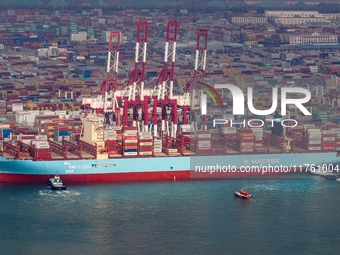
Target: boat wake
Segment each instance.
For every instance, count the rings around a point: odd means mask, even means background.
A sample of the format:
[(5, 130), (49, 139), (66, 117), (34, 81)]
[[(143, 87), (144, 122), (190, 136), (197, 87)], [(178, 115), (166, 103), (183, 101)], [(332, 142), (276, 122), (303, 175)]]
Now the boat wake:
[(40, 196), (45, 197), (68, 197), (79, 196), (80, 194), (80, 193), (76, 191), (62, 190), (52, 191), (54, 190), (40, 190), (39, 193)]

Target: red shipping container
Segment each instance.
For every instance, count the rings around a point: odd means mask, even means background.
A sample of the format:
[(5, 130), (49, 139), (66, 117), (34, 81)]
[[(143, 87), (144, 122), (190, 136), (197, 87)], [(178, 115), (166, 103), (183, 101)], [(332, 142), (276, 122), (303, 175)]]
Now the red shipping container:
[(241, 150), (246, 149), (252, 149), (255, 147), (253, 146), (240, 146), (240, 148)]
[(254, 141), (255, 139), (255, 137), (253, 136), (251, 137), (241, 137), (239, 141), (239, 142), (248, 141)]
[(137, 131), (137, 127), (132, 127), (126, 126), (125, 128), (124, 126), (124, 131)]
[(140, 146), (139, 149), (141, 151), (150, 151), (154, 148), (151, 146)]
[(138, 136), (124, 136), (124, 140), (138, 140)]
[(124, 146), (124, 149), (128, 150), (131, 149), (138, 149), (137, 145), (135, 146)]
[(152, 139), (139, 139), (139, 142), (151, 142), (154, 140)]

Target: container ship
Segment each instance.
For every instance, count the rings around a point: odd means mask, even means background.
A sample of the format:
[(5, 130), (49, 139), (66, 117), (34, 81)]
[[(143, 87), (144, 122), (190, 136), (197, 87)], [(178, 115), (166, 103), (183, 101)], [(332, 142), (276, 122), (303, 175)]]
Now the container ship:
[[(129, 75), (129, 79), (124, 86), (117, 86), (120, 32), (112, 31), (110, 35), (107, 66), (105, 77), (98, 89), (98, 94), (92, 97), (82, 99), (83, 110), (77, 114), (64, 111), (15, 111), (15, 121), (4, 121), (1, 126), (2, 147), (0, 161), (0, 182), (45, 182), (58, 173), (65, 182), (101, 182), (191, 179), (232, 178), (259, 177), (310, 171), (320, 171), (320, 167), (329, 171), (337, 171), (339, 156), (337, 152), (340, 148), (340, 125), (332, 123), (313, 122), (308, 118), (300, 118), (295, 126), (291, 126), (282, 130), (259, 125), (250, 127), (226, 125), (211, 128), (211, 118), (225, 118), (226, 107), (222, 101), (230, 102), (230, 98), (222, 98), (214, 87), (206, 83), (204, 75), (206, 62), (208, 30), (199, 30), (197, 36), (196, 57), (194, 74), (185, 91), (178, 92), (174, 86), (177, 21), (168, 21), (163, 68), (154, 82), (145, 83), (145, 78), (148, 25), (147, 21), (139, 21), (138, 26), (134, 68)], [(213, 94), (212, 101), (219, 101), (222, 106), (219, 113), (209, 111), (200, 115), (203, 93)]]
[[(299, 173), (308, 171), (321, 171), (317, 168), (323, 165), (330, 172), (337, 171), (337, 163), (339, 159), (335, 146), (340, 146), (340, 141), (335, 133), (340, 131), (339, 125), (328, 126), (326, 131), (307, 125), (301, 128), (295, 128), (289, 131), (293, 138), (292, 140), (266, 132), (259, 128), (249, 129), (239, 129), (232, 127), (222, 127), (217, 133), (206, 130), (197, 131), (192, 135), (185, 134), (186, 125), (181, 127), (183, 134), (178, 134), (175, 138), (164, 134), (160, 137), (153, 137), (150, 132), (140, 131), (133, 127), (105, 129), (101, 120), (94, 116), (83, 119), (84, 136), (80, 137), (70, 131), (69, 120), (64, 120), (65, 124), (60, 124), (60, 119), (54, 119), (50, 122), (41, 123), (48, 119), (37, 115), (36, 123), (44, 127), (46, 135), (12, 135), (11, 139), (2, 141), (4, 150), (0, 162), (0, 182), (45, 182), (50, 177), (57, 173), (67, 182), (102, 182), (152, 180), (194, 179), (262, 177), (270, 175), (292, 173)], [(3, 135), (7, 136), (6, 132), (7, 128), (2, 127)], [(42, 115), (50, 120), (51, 116)]]

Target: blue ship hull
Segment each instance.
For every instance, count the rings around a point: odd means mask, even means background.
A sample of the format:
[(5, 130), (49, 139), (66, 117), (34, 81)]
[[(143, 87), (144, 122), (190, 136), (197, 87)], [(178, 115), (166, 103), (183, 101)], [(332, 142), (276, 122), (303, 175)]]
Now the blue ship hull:
[[(135, 158), (102, 159), (92, 160), (67, 160), (45, 161), (17, 160), (10, 160), (0, 157), (0, 182), (45, 182), (57, 173), (62, 176), (64, 182), (105, 182), (126, 181), (149, 180), (195, 179), (230, 178), (240, 178), (304, 172), (309, 171), (315, 172), (324, 171), (338, 173), (338, 167), (333, 165), (338, 163), (340, 158), (335, 151), (325, 153), (272, 154), (233, 155), (221, 156), (199, 156), (177, 157)], [(319, 170), (318, 166), (324, 164), (323, 170)]]

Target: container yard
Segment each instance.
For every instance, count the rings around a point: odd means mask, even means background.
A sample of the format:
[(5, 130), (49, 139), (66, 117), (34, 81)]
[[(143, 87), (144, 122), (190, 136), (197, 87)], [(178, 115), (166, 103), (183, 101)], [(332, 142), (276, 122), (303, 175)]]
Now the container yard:
[[(1, 53), (0, 83), (1, 87), (0, 113), (2, 117), (1, 136), (3, 166), (0, 181), (40, 181), (59, 167), (58, 171), (66, 181), (106, 181), (154, 179), (189, 178), (195, 168), (191, 163), (202, 159), (219, 162), (225, 157), (239, 169), (243, 162), (272, 162), (286, 165), (291, 163), (302, 164), (310, 157), (316, 163), (336, 164), (340, 145), (340, 130), (338, 109), (340, 102), (337, 75), (338, 51), (310, 50), (287, 44), (275, 47), (257, 47), (246, 44), (225, 44), (217, 35), (224, 32), (232, 38), (238, 38), (235, 24), (192, 25), (189, 17), (169, 20), (156, 28), (152, 19), (134, 18), (125, 26), (117, 26), (109, 31), (104, 30), (111, 28), (108, 17), (101, 28), (92, 29), (85, 17), (80, 18), (81, 22), (63, 21), (64, 14), (59, 13), (54, 21), (39, 20), (40, 25), (27, 27), (24, 34), (6, 22), (0, 27), (3, 34), (1, 40), (5, 48)], [(310, 92), (311, 100), (304, 105), (312, 114), (306, 117), (295, 105), (287, 105), (287, 118), (296, 124), (278, 128), (275, 122), (271, 127), (268, 121), (281, 116), (255, 116), (246, 108), (243, 121), (232, 114), (233, 96), (222, 84), (234, 84), (246, 95), (248, 87), (253, 88), (253, 105), (258, 110), (266, 110), (272, 107), (272, 88), (283, 87), (304, 88)], [(11, 172), (9, 162), (38, 166), (34, 171), (23, 172), (17, 168)], [(36, 41), (27, 39), (32, 33), (46, 43), (35, 50)], [(202, 94), (207, 94), (208, 113), (201, 113)], [(215, 126), (214, 119), (230, 119), (228, 123)], [(246, 36), (261, 43), (261, 36), (252, 36), (250, 28)], [(187, 22), (196, 28), (190, 33), (184, 28)], [(193, 40), (193, 46), (184, 46), (187, 40)], [(25, 22), (35, 18), (31, 15), (26, 15)], [(297, 92), (289, 98), (302, 98)], [(91, 34), (91, 40), (86, 37), (85, 33)], [(279, 94), (278, 105), (282, 102)]]

